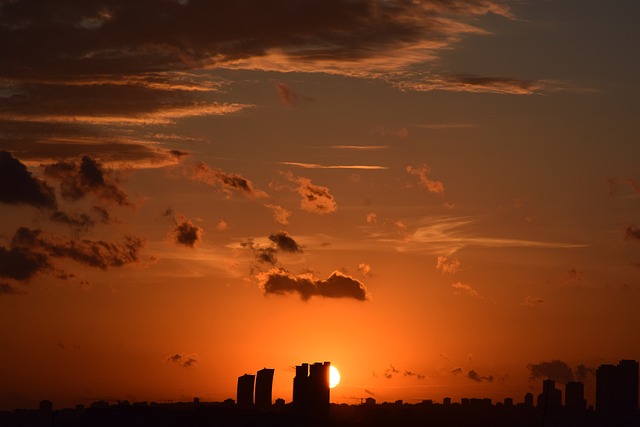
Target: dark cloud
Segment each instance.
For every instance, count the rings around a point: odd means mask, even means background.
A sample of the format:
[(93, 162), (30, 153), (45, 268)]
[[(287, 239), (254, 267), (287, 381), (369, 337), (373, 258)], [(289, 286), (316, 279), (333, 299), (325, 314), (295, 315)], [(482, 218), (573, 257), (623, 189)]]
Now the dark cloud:
[(367, 389), (364, 389), (364, 391), (367, 395), (368, 394), (372, 396), (376, 396), (374, 395), (376, 394), (371, 391)]
[[(250, 61), (266, 57), (275, 50), (280, 52), (283, 64), (291, 64), (289, 70), (304, 70), (306, 65), (329, 63), (337, 71), (347, 73), (348, 68), (396, 68), (432, 57), (434, 50), (445, 48), (465, 33), (482, 34), (482, 30), (470, 24), (471, 17), (490, 13), (510, 17), (510, 12), (502, 2), (491, 0), (466, 0), (411, 2), (372, 2), (365, 0), (310, 0), (301, 4), (280, 0), (265, 3), (255, 0), (239, 4), (230, 0), (211, 2), (191, 1), (187, 2), (140, 0), (133, 3), (123, 0), (112, 1), (106, 4), (96, 1), (65, 3), (65, 7), (42, 0), (3, 3), (3, 13), (0, 19), (0, 50), (5, 53), (0, 70), (0, 76), (17, 79), (36, 78), (60, 79), (67, 76), (79, 76), (150, 72), (162, 69), (183, 69), (217, 65), (224, 66), (260, 66)], [(377, 58), (386, 58), (385, 63), (371, 62)], [(139, 25), (144, 21), (144, 31)]]
[(566, 383), (574, 380), (574, 375), (572, 370), (565, 362), (558, 360), (553, 360), (548, 362), (544, 361), (537, 364), (532, 364), (526, 365), (530, 372), (530, 379), (534, 380), (542, 378), (548, 378), (562, 383)]
[(269, 195), (262, 190), (257, 190), (252, 182), (238, 174), (227, 173), (217, 169), (213, 169), (203, 162), (198, 162), (188, 169), (187, 176), (194, 180), (202, 182), (211, 186), (218, 187), (225, 193), (229, 195), (233, 192), (239, 192), (247, 196), (257, 198), (267, 197)]
[(633, 225), (629, 225), (625, 230), (625, 238), (628, 240), (640, 240), (640, 228)]
[(290, 253), (302, 252), (302, 249), (292, 237), (285, 231), (281, 231), (270, 235), (269, 238), (276, 246), (280, 250), (284, 252), (292, 252)]
[(493, 382), (494, 379), (493, 375), (486, 376), (482, 376), (479, 374), (474, 370), (470, 370), (467, 374), (467, 378), (474, 381), (479, 382), (487, 381), (488, 382)]
[[(114, 243), (101, 240), (73, 239), (24, 227), (20, 227), (14, 235), (11, 242), (12, 250), (19, 251), (32, 255), (39, 262), (37, 272), (47, 268), (48, 258), (66, 258), (87, 266), (103, 269), (107, 269), (111, 267), (121, 267), (138, 261), (139, 252), (143, 245), (143, 241), (136, 237), (126, 235), (124, 243)], [(30, 265), (35, 265), (32, 261)]]
[(49, 219), (54, 222), (62, 223), (67, 225), (77, 232), (85, 232), (95, 225), (95, 221), (88, 215), (84, 213), (73, 214), (69, 214), (65, 212), (61, 211), (56, 211), (50, 215)]
[(576, 381), (585, 382), (589, 381), (590, 380), (594, 377), (596, 373), (596, 369), (594, 368), (588, 367), (582, 364), (579, 364), (576, 368), (575, 373)]
[(0, 282), (0, 295), (15, 295), (22, 294), (25, 293), (17, 289), (11, 285), (7, 283)]
[(195, 225), (189, 220), (183, 219), (182, 222), (176, 224), (176, 226), (172, 233), (176, 243), (187, 246), (193, 248), (198, 241), (201, 240), (203, 231), (199, 226)]
[(166, 358), (166, 362), (176, 364), (182, 367), (187, 368), (195, 366), (198, 360), (196, 355), (190, 355), (180, 354), (176, 353)]
[(266, 295), (271, 294), (283, 295), (284, 294), (298, 294), (302, 300), (308, 300), (313, 296), (329, 298), (351, 298), (362, 301), (367, 300), (367, 291), (364, 285), (356, 279), (336, 271), (327, 280), (321, 280), (317, 279), (310, 274), (295, 275), (283, 269), (273, 269), (269, 271), (259, 274), (260, 285)]
[(268, 237), (272, 244), (271, 246), (263, 247), (255, 243), (253, 239), (248, 239), (240, 243), (241, 247), (249, 248), (253, 253), (258, 262), (267, 264), (276, 265), (278, 261), (277, 256), (278, 252), (299, 253), (302, 253), (302, 249), (294, 239), (285, 231), (281, 231), (272, 234)]
[(278, 261), (277, 256), (277, 247), (270, 246), (266, 247), (261, 247), (255, 243), (251, 238), (239, 243), (241, 247), (250, 249), (256, 259), (259, 263), (263, 263), (272, 265), (276, 265)]
[(455, 375), (461, 374), (463, 373), (463, 369), (459, 367), (454, 369), (450, 372)]
[(23, 281), (29, 280), (39, 273), (48, 271), (52, 268), (46, 255), (32, 251), (30, 247), (12, 247), (8, 249), (0, 246), (0, 277)]
[(57, 205), (55, 195), (53, 189), (45, 182), (33, 176), (21, 162), (6, 151), (0, 151), (0, 202), (8, 204), (21, 205), (19, 204), (29, 205), (40, 208), (55, 209)]
[(79, 200), (90, 194), (95, 196), (104, 201), (111, 202), (121, 205), (130, 205), (126, 194), (120, 189), (115, 181), (103, 167), (100, 163), (88, 156), (83, 156), (79, 162), (73, 161), (64, 161), (46, 165), (44, 169), (47, 176), (60, 181), (60, 188), (62, 196), (69, 200)]

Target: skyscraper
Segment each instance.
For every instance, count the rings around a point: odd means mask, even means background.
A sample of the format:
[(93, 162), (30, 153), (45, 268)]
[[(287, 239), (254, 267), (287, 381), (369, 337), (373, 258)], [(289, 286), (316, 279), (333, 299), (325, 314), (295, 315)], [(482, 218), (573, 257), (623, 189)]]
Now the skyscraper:
[(579, 382), (568, 382), (565, 386), (565, 406), (568, 410), (575, 411), (582, 411), (586, 410), (586, 400), (584, 397), (584, 387), (583, 383)]
[(633, 360), (622, 360), (616, 365), (607, 364), (599, 366), (596, 372), (596, 409), (601, 419), (609, 421), (611, 425), (621, 426), (632, 425), (638, 421), (638, 384), (639, 366), (637, 361)]
[(255, 402), (256, 408), (260, 411), (269, 411), (272, 405), (272, 386), (274, 373), (274, 369), (265, 368), (258, 371), (255, 386)]
[(253, 401), (254, 387), (255, 375), (245, 374), (239, 377), (238, 376), (237, 391), (237, 403), (238, 407), (245, 409), (251, 408), (253, 405)]
[(297, 413), (302, 414), (312, 415), (316, 417), (323, 417), (328, 416), (330, 405), (330, 397), (329, 378), (330, 362), (316, 362), (310, 366), (306, 363), (296, 367), (296, 375), (294, 379), (293, 400), (294, 409)]

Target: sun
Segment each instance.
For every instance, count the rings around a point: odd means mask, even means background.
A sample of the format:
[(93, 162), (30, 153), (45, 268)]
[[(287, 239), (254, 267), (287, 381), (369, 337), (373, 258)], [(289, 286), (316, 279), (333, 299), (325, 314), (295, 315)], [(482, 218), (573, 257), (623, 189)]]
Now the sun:
[(341, 377), (339, 372), (337, 368), (334, 365), (330, 366), (329, 379), (329, 387), (332, 388), (336, 387), (340, 382)]

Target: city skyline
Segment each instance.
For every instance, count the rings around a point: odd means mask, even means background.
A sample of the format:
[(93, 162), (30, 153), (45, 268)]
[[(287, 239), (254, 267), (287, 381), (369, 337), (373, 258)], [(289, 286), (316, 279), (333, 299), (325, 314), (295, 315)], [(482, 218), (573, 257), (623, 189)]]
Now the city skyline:
[(222, 400), (237, 395), (237, 378), (249, 368), (272, 368), (271, 398), (290, 401), (297, 361), (331, 361), (343, 378), (331, 394), (332, 403), (353, 403), (370, 397), (380, 402), (488, 398), (495, 402), (539, 392), (542, 380), (583, 384), (587, 405), (595, 405), (598, 366), (640, 359), (640, 178), (640, 107), (638, 1), (560, 0), (307, 0), (303, 1), (107, 0), (66, 1), (0, 0), (0, 335), (2, 342), (0, 410), (25, 407), (47, 398), (59, 405), (110, 399), (141, 401)]

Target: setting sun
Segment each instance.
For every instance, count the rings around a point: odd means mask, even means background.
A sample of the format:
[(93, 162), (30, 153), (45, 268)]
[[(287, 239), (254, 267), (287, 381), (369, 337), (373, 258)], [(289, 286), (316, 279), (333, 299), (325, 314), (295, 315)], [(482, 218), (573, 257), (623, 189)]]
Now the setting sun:
[(330, 372), (329, 377), (330, 375), (329, 382), (329, 387), (332, 388), (336, 387), (340, 382), (341, 377), (339, 372), (337, 368), (334, 366), (330, 366)]

